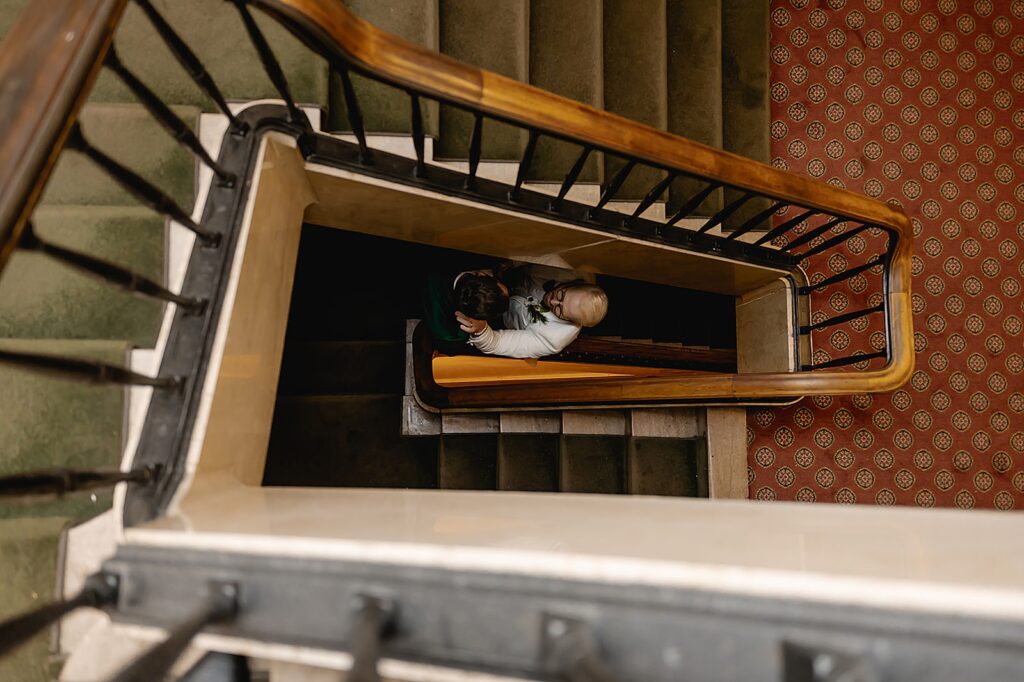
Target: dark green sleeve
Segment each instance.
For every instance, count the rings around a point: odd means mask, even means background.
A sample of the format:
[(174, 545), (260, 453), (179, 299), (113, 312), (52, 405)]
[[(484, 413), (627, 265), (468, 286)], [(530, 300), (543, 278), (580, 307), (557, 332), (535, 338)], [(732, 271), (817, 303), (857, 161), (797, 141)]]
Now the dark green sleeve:
[(429, 274), (424, 291), (424, 320), (428, 326), (435, 340), (445, 342), (456, 342), (465, 343), (470, 336), (459, 327), (455, 318), (455, 310), (453, 292), (451, 286), (451, 278), (437, 274)]

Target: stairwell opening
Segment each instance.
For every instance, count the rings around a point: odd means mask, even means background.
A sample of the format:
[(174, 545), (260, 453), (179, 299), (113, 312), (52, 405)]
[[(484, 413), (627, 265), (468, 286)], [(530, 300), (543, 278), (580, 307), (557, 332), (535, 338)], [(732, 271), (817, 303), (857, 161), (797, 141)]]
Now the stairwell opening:
[[(587, 429), (562, 428), (560, 413), (519, 413), (537, 418), (531, 432), (502, 430), (502, 418), (495, 412), (491, 427), (475, 431), (455, 414), (435, 435), (402, 436), (403, 399), (408, 392), (406, 346), (407, 320), (421, 318), (421, 289), (428, 271), (496, 266), (492, 257), (306, 224), (302, 231), (277, 398), (263, 480), (263, 486), (300, 486), (456, 489), (707, 496), (707, 457), (704, 439), (636, 436), (625, 425), (620, 431), (586, 433)], [(676, 349), (691, 345), (733, 360), (719, 371), (735, 371), (735, 298), (610, 277), (598, 278), (610, 297), (609, 315), (589, 336), (628, 340), (627, 346)]]

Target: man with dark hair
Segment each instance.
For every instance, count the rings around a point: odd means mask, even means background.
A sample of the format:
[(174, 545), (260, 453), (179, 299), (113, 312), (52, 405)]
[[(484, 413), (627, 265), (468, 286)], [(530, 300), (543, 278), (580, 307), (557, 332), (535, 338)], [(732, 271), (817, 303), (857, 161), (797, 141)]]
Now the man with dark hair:
[(462, 313), (472, 318), (479, 319), (493, 320), (498, 318), (508, 309), (509, 303), (508, 289), (491, 274), (479, 272), (465, 272), (456, 277), (454, 285), (454, 311)]
[(608, 311), (608, 298), (605, 292), (597, 286), (582, 279), (574, 279), (572, 271), (538, 265), (524, 265), (504, 273), (504, 280), (509, 283), (512, 291), (507, 312), (503, 316), (504, 329), (495, 329), (487, 321), (462, 312), (455, 312), (462, 332), (469, 334), (468, 344), (484, 354), (518, 358), (536, 358), (557, 354), (566, 348), (580, 333), (583, 327), (593, 327), (602, 321)]
[(494, 321), (500, 319), (510, 306), (508, 288), (487, 270), (460, 272), (454, 277), (432, 273), (428, 278), (424, 299), (424, 320), (432, 333), (435, 348), (449, 356), (477, 352), (468, 344), (469, 334), (461, 329), (456, 319), (456, 312), (475, 319)]

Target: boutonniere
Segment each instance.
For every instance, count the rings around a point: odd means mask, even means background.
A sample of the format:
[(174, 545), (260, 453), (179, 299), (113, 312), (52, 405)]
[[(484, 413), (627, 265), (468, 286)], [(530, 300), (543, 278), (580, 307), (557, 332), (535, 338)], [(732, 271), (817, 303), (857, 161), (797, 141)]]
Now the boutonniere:
[(532, 322), (537, 323), (546, 323), (547, 319), (543, 314), (549, 312), (548, 308), (537, 302), (531, 296), (527, 300), (527, 310)]

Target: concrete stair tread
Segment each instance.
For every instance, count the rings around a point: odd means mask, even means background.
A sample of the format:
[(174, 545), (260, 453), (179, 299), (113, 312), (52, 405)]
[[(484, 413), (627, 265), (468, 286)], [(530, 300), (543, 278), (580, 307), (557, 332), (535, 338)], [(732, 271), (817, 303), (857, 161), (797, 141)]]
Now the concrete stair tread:
[[(154, 6), (196, 53), (226, 98), (245, 100), (281, 98), (266, 74), (246, 32), (238, 11), (229, 3), (204, 0), (154, 0)], [(133, 3), (129, 3), (114, 42), (122, 61), (167, 102), (201, 107), (206, 111), (214, 111), (214, 105), (195, 84), (174, 58), (141, 10)], [(328, 69), (325, 61), (314, 54), (277, 22), (257, 11), (251, 11), (286, 76), (293, 96), (297, 102), (327, 105)], [(104, 70), (90, 96), (93, 102), (134, 102), (133, 98), (117, 77)]]
[(498, 489), (508, 491), (556, 492), (559, 487), (559, 436), (534, 434), (510, 435), (502, 434), (498, 455)]
[[(93, 145), (159, 188), (187, 211), (191, 210), (194, 197), (195, 161), (152, 117), (141, 104), (94, 104), (85, 106), (79, 119), (85, 136)], [(44, 191), (42, 204), (81, 205), (139, 205), (137, 200), (83, 155), (67, 150), (59, 157), (57, 165)], [(172, 106), (175, 113), (195, 129), (200, 109), (190, 106)]]
[[(770, 163), (770, 68), (769, 64), (770, 34), (769, 3), (751, 2), (747, 0), (722, 0), (722, 94), (723, 146), (725, 150), (765, 163)], [(726, 227), (736, 228), (771, 204), (768, 199), (756, 198), (745, 204), (727, 220)], [(737, 190), (726, 189), (723, 194), (724, 205), (728, 205), (742, 194)]]
[(628, 459), (629, 494), (687, 497), (694, 497), (698, 495), (696, 461), (698, 445), (696, 441), (671, 438), (632, 438), (630, 445), (630, 451)]
[[(649, 0), (639, 12), (635, 0), (605, 0), (603, 4), (604, 49), (603, 53), (604, 107), (609, 111), (663, 130), (667, 124), (666, 19), (666, 0)], [(636, 168), (629, 176), (615, 198), (621, 200), (641, 199), (663, 176), (662, 172), (647, 168)], [(621, 159), (609, 156), (604, 159), (604, 180), (609, 183), (624, 163)]]
[(627, 438), (611, 436), (579, 435), (564, 435), (562, 439), (562, 446), (560, 466), (560, 489), (564, 492), (587, 493), (620, 494), (625, 492), (625, 477), (624, 464), (627, 442)]
[[(540, 88), (601, 109), (604, 100), (602, 63), (603, 41), (602, 0), (530, 0), (529, 69), (530, 83)], [(528, 176), (537, 181), (560, 182), (581, 153), (581, 146), (542, 137), (538, 142)], [(579, 177), (580, 181), (602, 181), (603, 155), (592, 153)]]
[[(116, 339), (127, 340), (137, 347), (151, 347), (155, 342), (162, 319), (163, 303), (121, 291), (91, 276), (72, 269), (45, 255), (18, 251), (0, 276), (0, 337)], [(143, 207), (127, 206), (44, 206), (36, 210), (33, 219), (38, 235), (51, 242), (122, 266), (158, 282), (164, 282), (165, 221), (162, 217)]]
[(446, 489), (485, 490), (494, 490), (498, 486), (496, 454), (499, 450), (497, 434), (446, 434), (439, 439), (439, 487)]
[[(0, 621), (51, 602), (60, 596), (56, 591), (61, 550), (65, 528), (71, 519), (60, 517), (0, 520), (0, 574), (4, 579), (4, 589), (0, 591)], [(38, 634), (22, 646), (0, 658), (0, 680), (46, 680), (55, 679), (49, 660), (51, 632), (47, 629)]]
[[(722, 91), (721, 0), (667, 0), (668, 131), (681, 136), (718, 148), (722, 148)], [(672, 182), (670, 189), (669, 214), (673, 214), (691, 198), (704, 189), (707, 183), (699, 179), (681, 177)], [(722, 189), (716, 189), (696, 209), (710, 215), (721, 209)]]
[[(383, 30), (432, 50), (438, 50), (438, 0), (406, 0), (397, 5), (377, 0), (344, 0), (344, 4), (353, 12)], [(356, 74), (351, 74), (353, 87), (367, 130), (384, 133), (411, 133), (411, 102), (407, 93), (372, 81)], [(326, 129), (334, 131), (351, 130), (340, 76), (332, 69), (329, 90), (328, 119)], [(437, 135), (438, 105), (435, 101), (420, 99), (424, 130), (427, 135)]]
[[(492, 0), (486, 3), (475, 0), (439, 0), (440, 51), (453, 58), (522, 81), (527, 80), (529, 53), (529, 4), (527, 0)], [(435, 155), (441, 159), (459, 159), (468, 157), (474, 121), (472, 114), (443, 105), (440, 109), (439, 138), (435, 147)], [(482, 158), (494, 160), (519, 160), (526, 140), (526, 131), (491, 120), (484, 122), (482, 134)]]
[[(78, 467), (109, 466), (120, 462), (121, 428), (126, 406), (126, 391), (125, 387), (88, 384), (41, 374), (9, 365), (1, 365), (0, 370), (0, 413), (5, 417), (0, 422), (0, 442), (5, 443), (0, 463), (0, 472), (6, 473), (57, 466)], [(128, 345), (117, 341), (33, 339), (0, 339), (0, 349), (88, 359), (118, 365), (127, 364)]]

